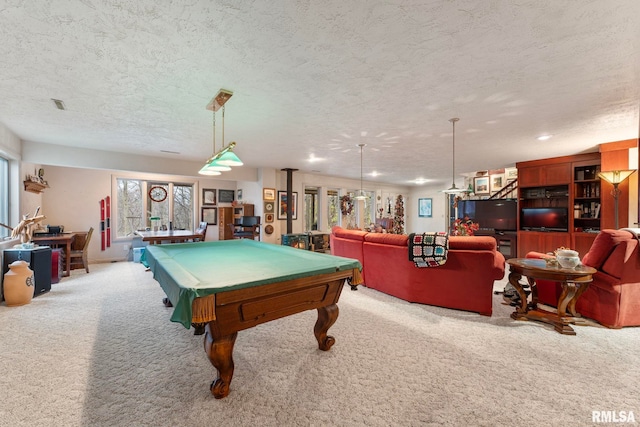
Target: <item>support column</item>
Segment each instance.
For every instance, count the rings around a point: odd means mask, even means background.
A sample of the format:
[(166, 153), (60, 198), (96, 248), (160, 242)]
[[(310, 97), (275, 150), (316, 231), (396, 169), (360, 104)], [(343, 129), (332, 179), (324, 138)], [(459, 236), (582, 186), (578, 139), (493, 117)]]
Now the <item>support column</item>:
[(294, 204), (293, 195), (293, 180), (292, 178), (293, 172), (299, 169), (286, 168), (281, 171), (286, 171), (287, 175), (287, 191), (286, 189), (287, 195), (287, 225), (286, 234), (292, 234), (293, 209)]

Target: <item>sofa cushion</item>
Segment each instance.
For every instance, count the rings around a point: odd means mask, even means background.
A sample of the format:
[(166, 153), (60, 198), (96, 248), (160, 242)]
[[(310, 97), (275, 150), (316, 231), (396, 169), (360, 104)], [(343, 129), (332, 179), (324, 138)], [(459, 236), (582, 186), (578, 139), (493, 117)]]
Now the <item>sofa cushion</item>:
[(589, 251), (584, 256), (582, 260), (583, 264), (600, 270), (603, 265), (616, 246), (621, 242), (630, 240), (634, 238), (632, 234), (628, 231), (622, 230), (604, 229), (596, 237)]
[(496, 251), (497, 247), (496, 240), (490, 236), (449, 236), (449, 249), (451, 250), (455, 249), (462, 250), (483, 250)]
[(408, 236), (403, 234), (374, 233), (369, 233), (363, 238), (367, 242), (385, 244), (397, 246), (408, 246)]
[(364, 236), (369, 233), (361, 230), (353, 230), (345, 229), (339, 226), (334, 226), (332, 229), (332, 233), (337, 237), (355, 240), (364, 241)]

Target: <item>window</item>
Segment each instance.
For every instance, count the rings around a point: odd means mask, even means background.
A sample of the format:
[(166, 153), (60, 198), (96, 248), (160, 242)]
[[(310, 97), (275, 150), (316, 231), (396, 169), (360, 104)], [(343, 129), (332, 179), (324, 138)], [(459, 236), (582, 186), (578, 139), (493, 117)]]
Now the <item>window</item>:
[(309, 231), (318, 230), (318, 208), (319, 206), (318, 191), (317, 187), (305, 187), (304, 204), (304, 216), (305, 226), (304, 230)]
[(138, 180), (117, 179), (117, 216), (118, 220), (116, 237), (126, 237), (134, 234), (134, 230), (144, 228), (143, 216), (142, 189), (142, 182)]
[[(10, 226), (9, 221), (9, 161), (1, 156), (0, 158), (0, 223)], [(10, 236), (10, 229), (0, 226), (0, 239)]]
[(371, 191), (364, 191), (366, 197), (367, 197), (364, 201), (364, 222), (363, 227), (367, 227), (371, 224), (375, 222), (375, 217), (374, 208), (375, 204), (374, 202), (375, 196), (375, 192)]
[(334, 225), (339, 225), (340, 211), (340, 207), (339, 194), (337, 190), (327, 190), (327, 210), (328, 226), (330, 230)]
[[(152, 227), (151, 218), (159, 218), (158, 223), (162, 228), (171, 226), (175, 229), (183, 229), (192, 230), (194, 226), (195, 211), (194, 200), (194, 189), (192, 184), (151, 181), (146, 181), (134, 179), (116, 178), (117, 196), (116, 208), (117, 232), (116, 237), (121, 238), (133, 235), (136, 230)], [(170, 196), (161, 201), (156, 202), (151, 199), (147, 191), (155, 186), (163, 188)]]
[(354, 206), (350, 213), (344, 216), (344, 222), (342, 226), (349, 229), (353, 229), (357, 227), (357, 222), (358, 218), (357, 211), (358, 202), (354, 199), (357, 193), (357, 190), (348, 190), (346, 194), (350, 197), (353, 205)]

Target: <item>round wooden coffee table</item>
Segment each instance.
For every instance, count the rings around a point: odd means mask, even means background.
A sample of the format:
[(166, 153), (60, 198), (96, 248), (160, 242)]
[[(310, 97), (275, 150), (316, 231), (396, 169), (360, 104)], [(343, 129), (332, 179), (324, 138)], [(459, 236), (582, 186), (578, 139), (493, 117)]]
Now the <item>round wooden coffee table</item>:
[[(575, 303), (588, 287), (592, 280), (592, 276), (597, 270), (591, 267), (580, 265), (575, 268), (563, 268), (558, 265), (548, 265), (544, 259), (513, 258), (506, 261), (510, 267), (509, 282), (516, 290), (520, 297), (520, 304), (510, 316), (515, 320), (534, 320), (553, 324), (556, 331), (562, 334), (573, 335), (577, 334), (570, 324), (582, 323), (580, 314), (575, 311)], [(536, 280), (540, 279), (558, 282), (562, 285), (562, 292), (559, 298), (556, 312), (538, 307), (538, 296)], [(520, 281), (525, 276), (531, 288), (531, 294), (527, 295)]]

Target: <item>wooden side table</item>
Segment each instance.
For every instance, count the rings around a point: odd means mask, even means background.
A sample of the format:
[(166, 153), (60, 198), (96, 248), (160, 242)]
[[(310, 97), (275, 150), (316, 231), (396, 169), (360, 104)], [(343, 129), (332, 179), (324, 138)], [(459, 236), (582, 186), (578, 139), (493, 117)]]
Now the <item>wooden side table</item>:
[[(520, 304), (510, 316), (515, 320), (529, 320), (540, 321), (552, 324), (557, 332), (568, 335), (577, 335), (570, 324), (587, 324), (575, 310), (576, 301), (588, 287), (592, 280), (592, 276), (597, 270), (591, 267), (581, 265), (572, 269), (548, 265), (543, 259), (514, 258), (506, 261), (510, 267), (509, 282), (516, 290), (520, 297)], [(560, 282), (562, 289), (556, 311), (551, 311), (538, 307), (538, 301), (536, 280), (540, 279)], [(530, 301), (520, 281), (525, 276), (531, 288)]]

